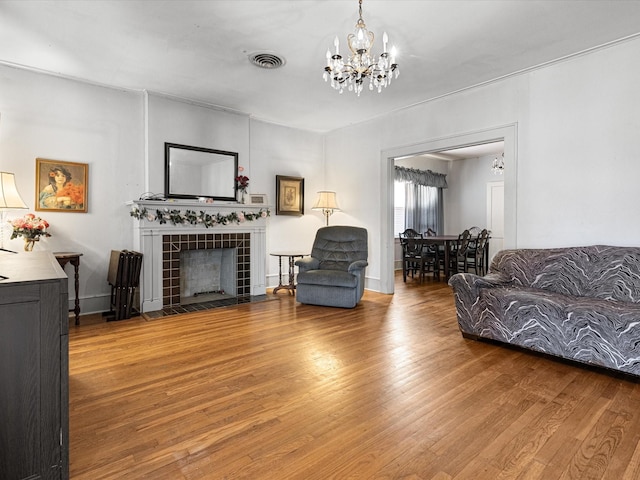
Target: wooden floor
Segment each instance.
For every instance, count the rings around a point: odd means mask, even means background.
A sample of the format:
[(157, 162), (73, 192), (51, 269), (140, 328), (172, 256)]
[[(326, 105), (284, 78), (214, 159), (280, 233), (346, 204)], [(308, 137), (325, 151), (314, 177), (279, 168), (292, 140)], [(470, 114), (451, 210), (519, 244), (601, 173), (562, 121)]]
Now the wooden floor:
[(445, 282), (409, 280), (405, 286), (399, 278), (394, 296), (367, 292), (361, 304), (352, 310), (305, 306), (282, 293), (262, 302), (152, 320), (137, 318), (119, 322), (87, 323), (70, 329), (70, 466), (72, 479), (278, 479), (474, 479), (640, 479), (640, 386), (633, 382), (499, 346), (463, 339), (457, 328), (451, 291)]

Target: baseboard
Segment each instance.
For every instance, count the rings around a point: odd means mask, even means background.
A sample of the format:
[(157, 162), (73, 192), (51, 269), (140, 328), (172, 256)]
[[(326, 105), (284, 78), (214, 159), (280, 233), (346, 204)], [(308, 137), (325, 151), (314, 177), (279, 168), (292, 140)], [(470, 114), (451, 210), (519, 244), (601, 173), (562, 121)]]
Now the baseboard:
[[(104, 295), (98, 295), (91, 297), (79, 298), (80, 308), (80, 315), (101, 313), (110, 309), (110, 297), (109, 293)], [(75, 299), (73, 291), (69, 295), (69, 310), (72, 311), (75, 307)], [(73, 313), (69, 314), (73, 316)]]

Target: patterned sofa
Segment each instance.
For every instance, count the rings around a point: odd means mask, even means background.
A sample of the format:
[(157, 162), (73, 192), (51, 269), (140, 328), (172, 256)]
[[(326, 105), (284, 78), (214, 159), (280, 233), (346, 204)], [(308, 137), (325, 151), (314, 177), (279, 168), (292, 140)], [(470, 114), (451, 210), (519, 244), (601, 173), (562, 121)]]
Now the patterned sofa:
[(461, 273), (451, 276), (449, 283), (454, 291), (459, 327), (464, 337), (490, 339), (584, 363), (640, 376), (640, 247), (588, 246), (567, 248), (503, 250), (494, 257), (487, 275), (483, 277), (468, 273)]

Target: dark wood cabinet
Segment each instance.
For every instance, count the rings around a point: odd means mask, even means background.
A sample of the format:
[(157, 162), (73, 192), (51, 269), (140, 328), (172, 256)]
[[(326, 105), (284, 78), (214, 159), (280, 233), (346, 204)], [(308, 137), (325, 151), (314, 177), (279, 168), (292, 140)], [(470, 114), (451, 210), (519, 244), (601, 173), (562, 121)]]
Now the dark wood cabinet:
[(68, 479), (68, 282), (67, 277), (52, 254), (47, 252), (0, 253), (0, 275), (8, 278), (0, 281), (0, 478), (5, 480), (40, 479)]

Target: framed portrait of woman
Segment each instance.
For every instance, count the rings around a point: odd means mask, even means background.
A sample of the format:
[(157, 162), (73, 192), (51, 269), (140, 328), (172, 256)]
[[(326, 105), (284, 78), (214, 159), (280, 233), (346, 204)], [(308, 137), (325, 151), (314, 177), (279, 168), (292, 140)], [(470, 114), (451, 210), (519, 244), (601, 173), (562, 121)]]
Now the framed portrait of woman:
[(36, 169), (35, 210), (40, 211), (52, 211), (85, 213), (89, 210), (87, 204), (88, 192), (88, 164), (36, 158)]

